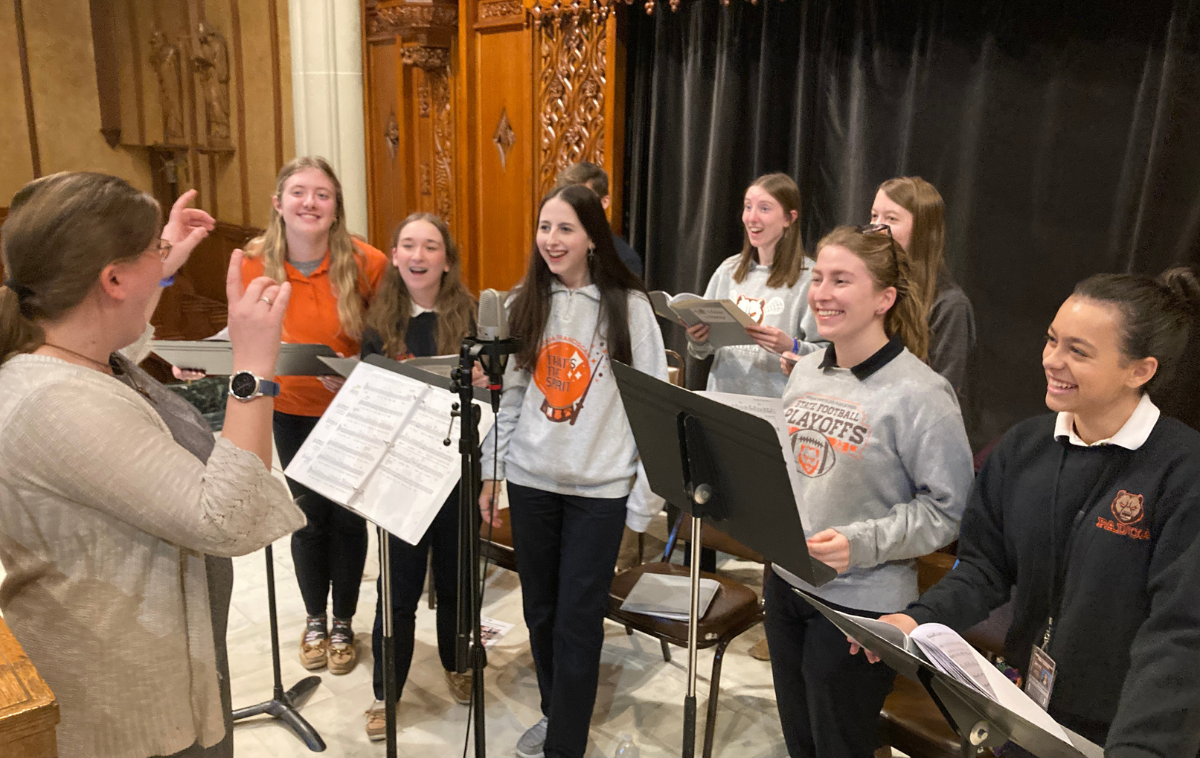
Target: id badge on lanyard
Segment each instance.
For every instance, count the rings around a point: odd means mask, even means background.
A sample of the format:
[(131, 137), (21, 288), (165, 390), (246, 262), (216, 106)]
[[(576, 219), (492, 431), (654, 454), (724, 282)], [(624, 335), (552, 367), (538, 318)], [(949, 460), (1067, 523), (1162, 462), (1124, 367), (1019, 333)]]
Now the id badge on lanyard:
[(1046, 651), (1051, 630), (1054, 620), (1050, 618), (1050, 624), (1041, 646), (1035, 644), (1032, 648), (1030, 659), (1025, 680), (1025, 690), (1027, 695), (1044, 710), (1048, 710), (1055, 679), (1056, 664)]

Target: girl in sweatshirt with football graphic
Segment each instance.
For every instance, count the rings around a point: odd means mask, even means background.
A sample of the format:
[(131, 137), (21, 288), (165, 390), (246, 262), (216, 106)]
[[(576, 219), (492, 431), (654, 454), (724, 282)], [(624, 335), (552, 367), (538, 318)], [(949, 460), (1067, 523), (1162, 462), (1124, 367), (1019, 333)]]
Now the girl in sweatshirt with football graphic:
[[(1049, 325), (1043, 355), (1048, 413), (1018, 423), (1000, 441), (981, 470), (963, 518), (956, 568), (902, 613), (882, 617), (908, 633), (919, 623), (939, 622), (963, 632), (1012, 599), (1012, 622), (1006, 637), (1006, 657), (1032, 685), (1026, 689), (1060, 723), (1101, 746), (1109, 757), (1196, 756), (1200, 750), (1200, 471), (1200, 432), (1161, 414), (1152, 397), (1165, 389), (1185, 351), (1190, 324), (1200, 310), (1200, 284), (1192, 270), (1175, 268), (1159, 280), (1126, 274), (1099, 274), (1080, 283)], [(1194, 389), (1194, 376), (1175, 379)], [(1009, 755), (1029, 755), (1018, 748)]]
[(715, 355), (707, 383), (707, 390), (780, 398), (787, 380), (779, 367), (779, 354), (790, 351), (802, 355), (820, 348), (817, 326), (808, 307), (807, 294), (811, 282), (810, 261), (804, 252), (799, 223), (800, 193), (796, 184), (787, 174), (775, 173), (759, 177), (745, 192), (742, 218), (745, 234), (742, 252), (723, 261), (707, 284), (705, 299), (730, 299), (757, 322), (748, 330), (757, 344), (714, 348), (707, 343), (709, 328), (704, 323), (688, 329), (689, 353), (698, 360)]
[(483, 483), (480, 505), (484, 521), (499, 526), (494, 497), (498, 480), (506, 478), (514, 545), (523, 594), (524, 614), (537, 673), (543, 718), (519, 739), (517, 757), (582, 758), (595, 699), (608, 594), (625, 525), (643, 532), (659, 506), (643, 486), (633, 487), (642, 466), (612, 372), (611, 361), (621, 361), (665, 382), (667, 374), (664, 346), (651, 304), (639, 281), (618, 259), (600, 199), (585, 186), (555, 188), (541, 203), (535, 244), (524, 279), (508, 303), (510, 330), (523, 343), (506, 370), (505, 387), (495, 427), (483, 444), (483, 476), (496, 478)]
[(904, 607), (918, 596), (915, 559), (954, 541), (972, 477), (971, 453), (953, 387), (924, 363), (929, 334), (922, 301), (910, 285), (908, 256), (883, 225), (837, 228), (819, 242), (808, 299), (820, 333), (832, 345), (801, 358), (794, 367), (782, 399), (800, 481), (799, 508), (812, 556), (836, 569), (840, 576), (817, 589), (776, 565), (764, 588), (765, 622), (778, 706), (788, 751), (791, 757), (870, 758), (877, 747), (877, 716), (893, 683), (894, 671), (849, 654), (844, 635), (793, 591), (793, 587), (815, 595), (842, 611), (874, 618)]

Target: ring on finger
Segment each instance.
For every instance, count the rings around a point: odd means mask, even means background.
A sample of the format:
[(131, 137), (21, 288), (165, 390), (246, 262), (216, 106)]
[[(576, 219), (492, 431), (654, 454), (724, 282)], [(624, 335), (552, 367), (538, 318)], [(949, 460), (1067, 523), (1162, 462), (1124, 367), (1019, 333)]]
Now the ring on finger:
[(265, 296), (260, 297), (260, 301), (267, 303), (269, 306), (273, 304), (273, 300), (269, 297)]

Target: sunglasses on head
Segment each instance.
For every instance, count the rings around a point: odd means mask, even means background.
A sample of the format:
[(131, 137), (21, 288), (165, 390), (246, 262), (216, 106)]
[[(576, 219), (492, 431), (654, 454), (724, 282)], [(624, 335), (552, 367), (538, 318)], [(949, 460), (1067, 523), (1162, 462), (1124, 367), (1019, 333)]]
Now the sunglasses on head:
[(855, 226), (855, 231), (860, 234), (882, 234), (886, 233), (889, 239), (889, 244), (893, 258), (893, 262), (897, 272), (899, 271), (898, 260), (898, 255), (894, 238), (889, 225), (876, 223)]

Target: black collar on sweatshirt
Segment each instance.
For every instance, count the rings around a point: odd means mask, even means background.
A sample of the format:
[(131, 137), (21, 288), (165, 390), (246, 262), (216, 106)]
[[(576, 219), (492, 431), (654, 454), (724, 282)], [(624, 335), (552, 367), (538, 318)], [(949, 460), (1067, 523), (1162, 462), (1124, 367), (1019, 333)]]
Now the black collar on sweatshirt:
[[(899, 334), (894, 334), (882, 348), (865, 360), (849, 369), (859, 381), (865, 380), (902, 353), (904, 349), (904, 344)], [(824, 356), (819, 365), (822, 369), (837, 367), (837, 361), (834, 345), (830, 344), (826, 349)]]

